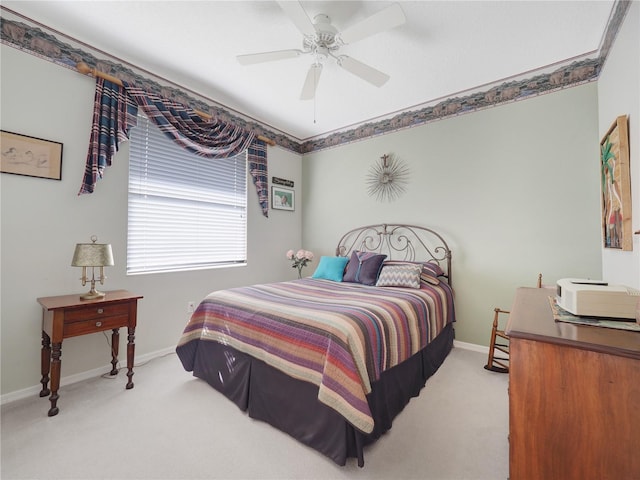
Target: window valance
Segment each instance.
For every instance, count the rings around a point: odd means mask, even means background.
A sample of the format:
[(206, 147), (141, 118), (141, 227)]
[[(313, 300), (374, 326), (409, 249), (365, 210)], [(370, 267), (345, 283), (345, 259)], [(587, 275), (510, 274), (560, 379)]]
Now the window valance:
[(97, 76), (94, 109), (89, 148), (83, 181), (79, 194), (92, 193), (98, 179), (103, 177), (104, 169), (112, 164), (112, 159), (119, 148), (119, 144), (129, 139), (130, 129), (136, 126), (138, 107), (141, 107), (149, 119), (155, 123), (165, 134), (180, 146), (204, 158), (227, 158), (247, 151), (249, 171), (256, 189), (263, 215), (268, 216), (268, 176), (266, 143), (258, 138), (251, 132), (213, 118), (204, 120), (192, 109), (182, 104), (123, 82), (122, 86)]

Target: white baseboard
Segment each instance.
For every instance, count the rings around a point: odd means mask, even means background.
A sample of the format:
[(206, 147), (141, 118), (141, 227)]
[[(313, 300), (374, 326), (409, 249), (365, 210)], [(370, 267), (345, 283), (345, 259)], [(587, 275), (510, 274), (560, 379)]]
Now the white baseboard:
[[(61, 377), (60, 385), (68, 385), (103, 375), (106, 371), (110, 371), (112, 367), (111, 362), (109, 364), (98, 368), (65, 377)], [(0, 395), (0, 405), (38, 395), (43, 385), (39, 384), (24, 389)], [(142, 355), (136, 356), (134, 366), (140, 366), (152, 360), (175, 352), (175, 347), (167, 347), (167, 348)]]
[[(111, 369), (111, 364), (109, 364), (95, 369), (64, 377), (61, 378), (61, 384), (67, 385), (75, 383), (100, 376)], [(33, 396), (38, 395), (42, 387), (39, 384), (31, 387), (1, 395), (0, 400), (1, 405)], [(167, 348), (142, 355), (136, 357), (136, 366), (140, 365), (159, 357), (175, 352), (175, 347), (167, 347)], [(459, 348), (479, 352), (484, 354), (488, 354), (488, 347), (480, 345), (454, 340), (454, 348)]]
[(489, 351), (489, 347), (481, 345), (464, 342), (454, 340), (454, 347), (479, 352), (488, 355)]

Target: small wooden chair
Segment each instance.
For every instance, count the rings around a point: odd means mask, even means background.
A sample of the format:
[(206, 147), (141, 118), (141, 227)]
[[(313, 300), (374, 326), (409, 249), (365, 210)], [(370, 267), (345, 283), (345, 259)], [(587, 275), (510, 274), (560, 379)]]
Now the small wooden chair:
[[(488, 362), (484, 367), (485, 369), (500, 373), (509, 373), (509, 337), (505, 332), (504, 327), (500, 329), (500, 318), (501, 314), (509, 314), (510, 312), (499, 308), (495, 308), (489, 349)], [(537, 288), (542, 288), (542, 274), (538, 274)], [(496, 351), (500, 352), (504, 356), (496, 357)]]
[[(489, 349), (488, 363), (484, 367), (485, 369), (500, 373), (509, 373), (509, 338), (504, 329), (499, 327), (500, 314), (508, 314), (511, 312), (496, 308), (494, 310), (494, 316)], [(500, 357), (496, 356), (496, 351), (502, 352), (503, 356)]]

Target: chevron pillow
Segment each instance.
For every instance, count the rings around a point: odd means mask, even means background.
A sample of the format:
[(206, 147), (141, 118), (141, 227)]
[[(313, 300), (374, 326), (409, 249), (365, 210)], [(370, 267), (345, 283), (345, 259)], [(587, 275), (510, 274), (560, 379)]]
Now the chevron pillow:
[(418, 289), (420, 288), (420, 275), (422, 271), (422, 264), (397, 264), (385, 265), (383, 264), (376, 286), (385, 287), (402, 287)]
[(417, 264), (422, 266), (421, 281), (434, 285), (438, 285), (440, 281), (438, 277), (444, 274), (443, 270), (441, 268), (437, 263), (431, 262), (415, 262), (400, 260), (386, 260), (384, 263), (385, 266), (390, 265), (398, 265)]

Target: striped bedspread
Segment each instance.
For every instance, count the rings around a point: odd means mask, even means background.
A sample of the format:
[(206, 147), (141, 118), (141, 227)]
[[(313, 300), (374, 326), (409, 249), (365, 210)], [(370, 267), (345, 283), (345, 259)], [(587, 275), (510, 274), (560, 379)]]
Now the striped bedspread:
[(185, 328), (177, 349), (180, 359), (187, 370), (192, 371), (197, 348), (179, 348), (191, 342), (213, 341), (229, 345), (255, 357), (295, 378), (310, 382), (319, 387), (319, 400), (337, 411), (355, 427), (366, 433), (373, 431), (373, 421), (366, 396), (371, 390), (371, 383), (379, 378), (381, 372), (402, 362), (426, 346), (446, 325), (454, 320), (453, 300), (450, 287), (443, 282), (438, 286), (423, 284), (421, 289), (387, 288), (309, 278), (299, 280), (237, 288), (213, 292), (201, 302)]

